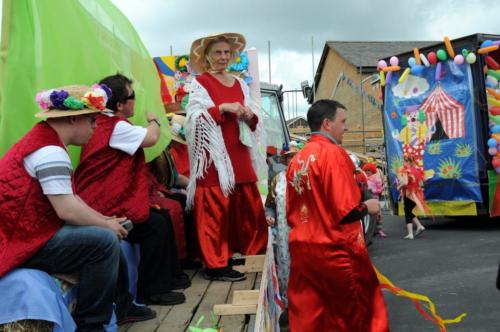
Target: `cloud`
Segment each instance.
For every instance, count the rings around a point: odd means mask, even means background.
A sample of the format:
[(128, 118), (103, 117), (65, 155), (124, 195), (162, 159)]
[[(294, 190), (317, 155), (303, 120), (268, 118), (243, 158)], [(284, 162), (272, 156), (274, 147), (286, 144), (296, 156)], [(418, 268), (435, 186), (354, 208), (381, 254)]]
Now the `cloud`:
[(429, 88), (429, 84), (425, 79), (420, 77), (414, 76), (410, 74), (407, 78), (403, 83), (399, 83), (392, 88), (393, 95), (400, 98), (413, 98), (418, 96), (426, 92)]

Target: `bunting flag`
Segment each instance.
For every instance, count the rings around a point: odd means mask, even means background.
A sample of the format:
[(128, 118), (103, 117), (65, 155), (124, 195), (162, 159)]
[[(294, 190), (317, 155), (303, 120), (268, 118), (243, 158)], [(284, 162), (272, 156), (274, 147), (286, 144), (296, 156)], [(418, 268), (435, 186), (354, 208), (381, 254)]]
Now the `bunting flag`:
[[(386, 277), (383, 275), (373, 266), (377, 276), (381, 288), (386, 289), (396, 295), (408, 298), (413, 302), (416, 308), (423, 317), (431, 321), (436, 324), (439, 328), (441, 332), (446, 332), (446, 324), (459, 323), (466, 315), (466, 313), (462, 313), (462, 314), (452, 319), (443, 319), (437, 312), (434, 304), (427, 296), (407, 291), (396, 286)], [(424, 302), (427, 306), (425, 309), (422, 305)]]
[[(38, 91), (73, 84), (83, 84), (90, 85), (109, 75), (119, 72), (132, 78), (136, 96), (135, 116), (129, 120), (136, 124), (143, 125), (147, 123), (145, 115), (146, 111), (154, 112), (160, 116), (162, 127), (160, 140), (154, 147), (146, 149), (146, 156), (149, 161), (157, 156), (170, 143), (170, 132), (161, 97), (159, 76), (150, 55), (130, 22), (109, 0), (73, 0), (57, 1), (56, 5), (53, 0), (3, 0), (2, 33), (0, 47), (0, 157), (38, 121), (33, 115), (39, 111), (34, 97)], [(77, 162), (80, 149), (72, 148), (70, 152), (73, 161)]]

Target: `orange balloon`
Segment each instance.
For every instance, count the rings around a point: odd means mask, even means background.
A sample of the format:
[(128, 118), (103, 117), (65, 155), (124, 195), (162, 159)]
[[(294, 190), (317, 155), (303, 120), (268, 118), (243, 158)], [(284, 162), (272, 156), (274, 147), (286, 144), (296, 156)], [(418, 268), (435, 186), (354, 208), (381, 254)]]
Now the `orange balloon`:
[(400, 66), (389, 66), (382, 69), (383, 72), (388, 72), (399, 71), (401, 69)]
[(422, 60), (421, 62), (420, 54), (418, 48), (414, 48), (414, 51), (413, 49), (415, 60), (417, 65), (422, 65)]
[(444, 38), (444, 43), (449, 56), (452, 59), (454, 59), (455, 55), (455, 53), (453, 49), (452, 45), (448, 37), (446, 35)]
[(500, 47), (499, 45), (492, 45), (492, 46), (481, 48), (476, 53), (483, 54), (495, 51), (499, 49)]

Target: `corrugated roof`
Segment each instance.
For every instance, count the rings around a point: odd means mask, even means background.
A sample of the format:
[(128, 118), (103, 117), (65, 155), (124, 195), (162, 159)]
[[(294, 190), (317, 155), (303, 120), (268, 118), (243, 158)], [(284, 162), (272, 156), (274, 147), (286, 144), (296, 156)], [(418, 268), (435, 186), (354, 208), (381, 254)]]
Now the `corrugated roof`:
[(390, 41), (386, 42), (368, 41), (328, 41), (326, 44), (337, 52), (346, 60), (353, 65), (357, 67), (376, 67), (378, 60), (394, 55), (410, 51), (414, 48), (421, 48), (436, 44), (438, 41)]

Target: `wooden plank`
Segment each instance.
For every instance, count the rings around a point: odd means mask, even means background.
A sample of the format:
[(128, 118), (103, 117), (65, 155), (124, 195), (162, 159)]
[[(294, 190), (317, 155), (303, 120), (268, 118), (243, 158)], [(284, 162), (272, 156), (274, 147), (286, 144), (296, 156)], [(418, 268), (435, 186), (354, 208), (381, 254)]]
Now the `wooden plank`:
[(211, 313), (213, 312), (213, 306), (216, 304), (226, 303), (231, 287), (231, 282), (216, 281), (212, 281), (209, 286), (193, 317), (192, 321), (193, 325), (202, 316), (206, 317), (203, 323), (203, 326), (209, 326), (210, 322)]
[(201, 270), (192, 277), (192, 286), (184, 291), (186, 298), (186, 302), (182, 304), (174, 306), (159, 326), (157, 332), (180, 332), (185, 330), (189, 326), (193, 316), (194, 315), (199, 304), (202, 300), (210, 283), (211, 282), (203, 278)]
[(245, 256), (245, 263), (246, 264), (242, 265), (235, 266), (232, 268), (242, 273), (253, 272), (259, 272), (263, 270), (265, 255), (252, 255), (248, 256)]
[[(257, 309), (257, 304), (238, 305), (230, 304), (217, 304), (215, 305), (214, 306), (214, 311), (215, 315), (238, 315), (251, 314), (255, 314)], [(223, 327), (220, 324), (219, 325), (219, 327)]]
[[(243, 331), (247, 320), (248, 320), (248, 316), (244, 315), (227, 315), (221, 317), (219, 321), (219, 327), (224, 331)], [(233, 283), (232, 285), (230, 297), (227, 299), (234, 299), (234, 293), (243, 290), (252, 290), (254, 289), (257, 276), (257, 273), (247, 273), (247, 278), (245, 281)]]
[(233, 294), (233, 297), (232, 304), (237, 305), (257, 304), (258, 299), (259, 295), (259, 290), (235, 290)]

